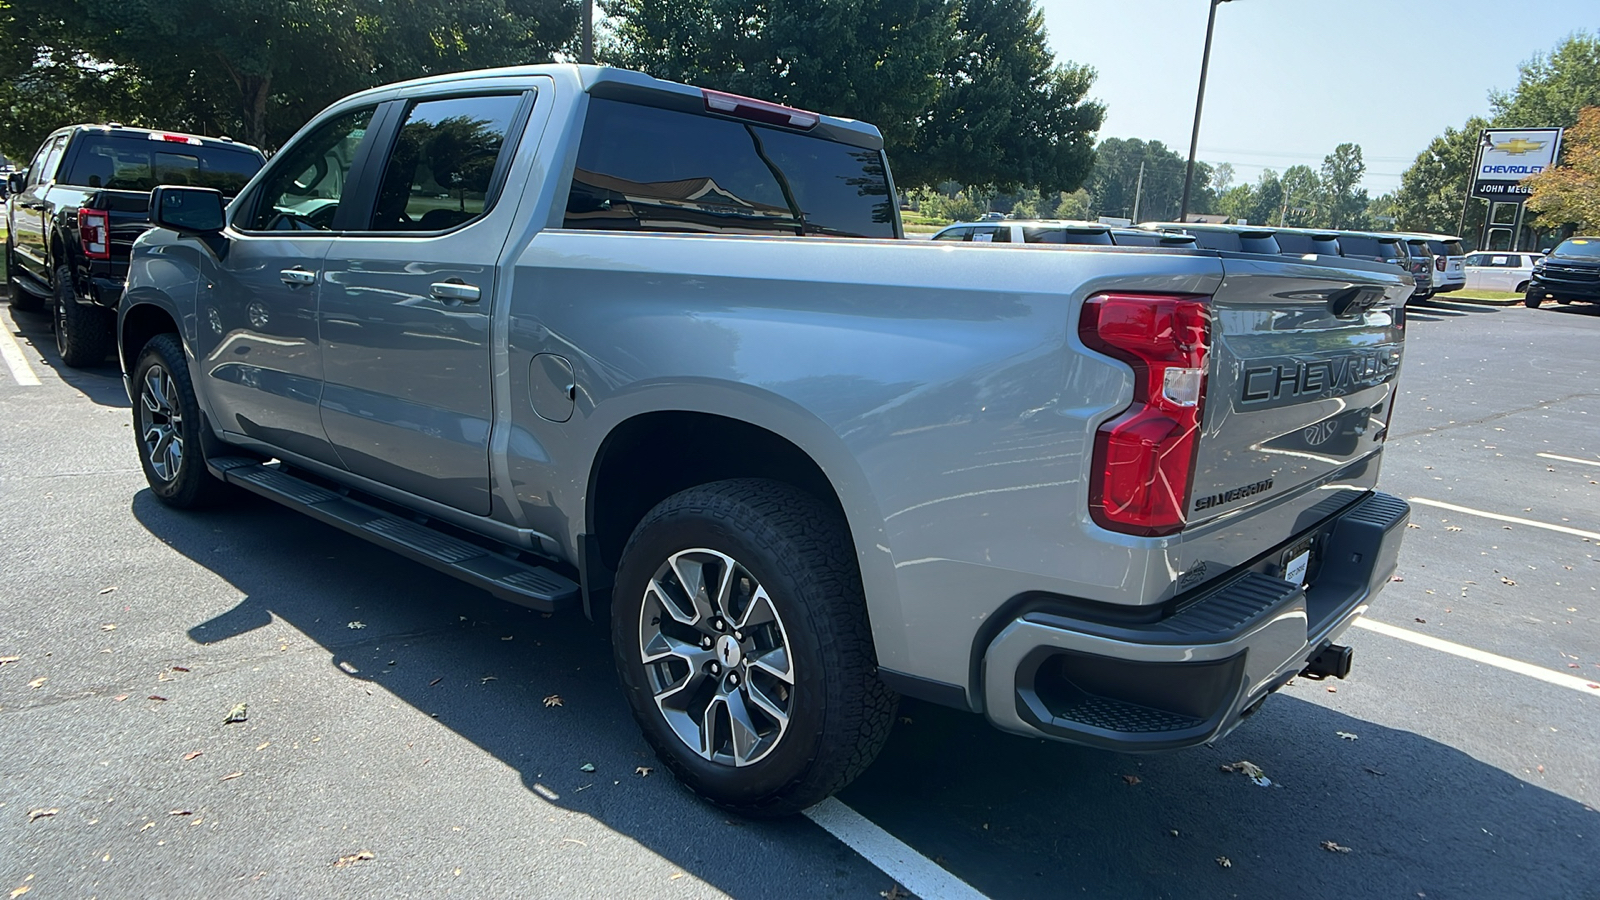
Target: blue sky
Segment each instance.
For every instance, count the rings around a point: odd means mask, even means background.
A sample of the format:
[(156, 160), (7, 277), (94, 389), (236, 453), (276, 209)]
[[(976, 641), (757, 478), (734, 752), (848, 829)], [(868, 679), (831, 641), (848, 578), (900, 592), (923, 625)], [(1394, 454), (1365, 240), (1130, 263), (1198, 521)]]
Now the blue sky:
[[(1401, 173), (1434, 136), (1474, 115), (1487, 115), (1489, 90), (1514, 87), (1518, 64), (1539, 51), (1548, 51), (1576, 30), (1600, 31), (1600, 1), (1527, 3), (1514, 0), (1398, 3), (1367, 0), (1232, 0), (1219, 6), (1199, 146), (1200, 160), (1234, 163), (1237, 181), (1255, 181), (1265, 166), (1280, 171), (1299, 162), (1315, 167), (1341, 141), (1361, 144), (1367, 167), (1365, 186), (1374, 196), (1398, 188)], [(1100, 136), (1156, 139), (1187, 154), (1208, 6), (1205, 0), (1039, 0), (1056, 57), (1094, 66), (1099, 74), (1091, 95), (1107, 103), (1108, 114)]]

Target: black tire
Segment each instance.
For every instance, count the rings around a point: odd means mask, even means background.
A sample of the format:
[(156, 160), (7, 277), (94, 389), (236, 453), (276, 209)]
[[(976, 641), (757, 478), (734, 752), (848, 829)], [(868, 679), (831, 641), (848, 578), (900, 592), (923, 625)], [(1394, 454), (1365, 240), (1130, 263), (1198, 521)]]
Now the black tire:
[(1526, 293), (1528, 286), (1528, 282), (1519, 283), (1514, 293)]
[(44, 298), (26, 290), (19, 281), (15, 259), (14, 244), (8, 234), (5, 251), (5, 262), (7, 269), (7, 284), (10, 300), (10, 305), (13, 310), (27, 312), (38, 312), (44, 308)]
[(100, 365), (104, 362), (111, 348), (114, 335), (113, 320), (103, 308), (78, 302), (69, 267), (63, 265), (55, 268), (55, 292), (54, 315), (55, 339), (58, 352), (64, 364), (76, 368)]
[[(154, 337), (139, 351), (130, 380), (135, 394), (133, 405), (133, 426), (137, 451), (151, 492), (163, 503), (174, 508), (193, 509), (215, 505), (232, 494), (230, 486), (213, 476), (207, 469), (203, 420), (197, 402), (179, 336), (168, 333)], [(166, 450), (175, 442), (177, 447), (176, 459)], [(160, 436), (165, 433), (168, 437), (164, 444)]]
[(1534, 309), (1539, 308), (1544, 299), (1544, 295), (1542, 291), (1528, 290), (1524, 296), (1524, 304), (1527, 308)]
[[(745, 816), (772, 817), (796, 813), (834, 794), (865, 770), (880, 750), (892, 726), (899, 697), (879, 680), (860, 576), (844, 522), (835, 511), (790, 485), (768, 480), (744, 479), (718, 482), (685, 490), (661, 502), (641, 521), (624, 550), (613, 596), (611, 624), (614, 653), (622, 685), (641, 729), (663, 763), (686, 785), (708, 801)], [(690, 746), (657, 705), (651, 666), (644, 661), (644, 633), (665, 617), (642, 618), (647, 606), (652, 583), (672, 580), (665, 567), (701, 548), (726, 556), (750, 577), (741, 583), (764, 590), (785, 645), (791, 683), (761, 689), (787, 702), (786, 726), (776, 728), (777, 718), (764, 720), (777, 735), (764, 753), (741, 765), (728, 761), (738, 751), (730, 720), (714, 719), (712, 744), (721, 733), (715, 725), (728, 721), (728, 755), (721, 761)], [(729, 666), (686, 695), (722, 691), (739, 670), (745, 673), (745, 696), (749, 699), (766, 672), (755, 667), (762, 648), (753, 645), (734, 660), (746, 669)], [(683, 665), (685, 685), (700, 671), (718, 672), (715, 659), (727, 660), (719, 644), (703, 645), (712, 659), (702, 670), (679, 658), (664, 661)], [(760, 628), (748, 611), (758, 605), (752, 597), (737, 627)], [(727, 626), (727, 639), (767, 642)], [(751, 699), (739, 703), (761, 716), (763, 707)]]

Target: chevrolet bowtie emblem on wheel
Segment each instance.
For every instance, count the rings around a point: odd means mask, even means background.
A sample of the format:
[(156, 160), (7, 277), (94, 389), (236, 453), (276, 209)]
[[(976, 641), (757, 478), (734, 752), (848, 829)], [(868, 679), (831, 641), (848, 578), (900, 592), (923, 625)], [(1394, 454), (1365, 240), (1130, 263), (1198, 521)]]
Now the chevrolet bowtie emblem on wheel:
[(1337, 422), (1330, 420), (1308, 426), (1303, 430), (1302, 435), (1306, 443), (1311, 446), (1319, 446), (1331, 439), (1339, 430)]
[(1546, 142), (1529, 141), (1519, 137), (1506, 142), (1492, 145), (1494, 150), (1514, 155), (1522, 155), (1542, 148)]

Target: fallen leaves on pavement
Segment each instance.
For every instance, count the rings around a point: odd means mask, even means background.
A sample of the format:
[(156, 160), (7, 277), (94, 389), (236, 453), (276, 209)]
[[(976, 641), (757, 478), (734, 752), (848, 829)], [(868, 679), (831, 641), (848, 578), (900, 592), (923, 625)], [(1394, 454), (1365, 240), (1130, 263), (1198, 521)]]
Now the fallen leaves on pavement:
[(10, 891), (9, 896), (10, 900), (14, 900), (24, 894), (28, 893), (31, 889), (31, 885), (22, 885)]
[(1353, 741), (1358, 739), (1358, 735), (1349, 732), (1341, 731), (1337, 731), (1336, 733), (1340, 738)]
[(248, 718), (247, 703), (238, 703), (229, 712), (223, 721), (223, 725), (246, 722)]
[(880, 891), (879, 895), (886, 900), (904, 900), (913, 896), (913, 895), (902, 889), (899, 884), (895, 884), (887, 891)]
[(189, 816), (193, 814), (192, 810), (184, 809), (175, 809), (170, 811), (169, 812), (169, 816)]
[(1231, 868), (1233, 865), (1232, 860), (1225, 856), (1220, 856), (1215, 859), (1218, 865), (1224, 868)]
[(1321, 842), (1320, 847), (1326, 851), (1340, 853), (1347, 853), (1351, 852), (1351, 848), (1337, 844), (1336, 842), (1329, 840)]
[(1142, 780), (1138, 775), (1126, 774), (1121, 776), (1125, 783), (1130, 786), (1139, 784)]
[(15, 662), (20, 661), (21, 657), (19, 656), (0, 656), (0, 666)]
[(547, 695), (543, 700), (544, 706), (548, 708), (556, 707), (560, 707), (564, 705), (563, 700), (559, 694)]
[(147, 697), (148, 700), (160, 702), (165, 702), (169, 699), (163, 696), (157, 695), (152, 694)]
[(184, 754), (182, 758), (185, 761), (191, 761), (201, 756), (204, 752), (197, 750)]
[(242, 776), (242, 771), (236, 771), (223, 776), (218, 780), (222, 781), (232, 780)]
[(37, 689), (43, 686), (47, 682), (47, 677), (42, 676), (34, 679), (28, 682), (28, 686), (33, 689)]
[(30, 811), (28, 814), (30, 824), (38, 819), (52, 817), (56, 815), (60, 812), (60, 808), (37, 808)]
[(1268, 787), (1273, 784), (1260, 767), (1249, 761), (1240, 761), (1233, 764), (1225, 764), (1220, 767), (1221, 771), (1231, 773), (1237, 772), (1247, 775), (1257, 786)]
[(347, 629), (357, 630), (367, 628), (366, 624), (360, 621), (352, 621), (347, 624)]
[(594, 763), (586, 762), (579, 767), (581, 772), (592, 773), (596, 771)]
[(635, 769), (635, 774), (641, 777), (647, 777), (653, 772), (653, 768), (646, 766), (640, 766)]

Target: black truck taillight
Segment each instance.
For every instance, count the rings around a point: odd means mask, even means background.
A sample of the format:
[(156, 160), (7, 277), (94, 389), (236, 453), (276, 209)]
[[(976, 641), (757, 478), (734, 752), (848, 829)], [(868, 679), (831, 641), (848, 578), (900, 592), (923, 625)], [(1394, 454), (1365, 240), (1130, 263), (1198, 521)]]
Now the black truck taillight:
[(79, 235), (83, 254), (90, 259), (102, 260), (110, 258), (109, 215), (107, 211), (80, 208), (77, 214)]
[(1101, 426), (1096, 435), (1089, 491), (1090, 513), (1096, 523), (1109, 530), (1143, 536), (1174, 534), (1185, 526), (1203, 412), (1210, 336), (1210, 318), (1207, 297), (1101, 294), (1086, 300), (1079, 326), (1081, 340), (1090, 348), (1128, 363), (1135, 375), (1133, 405)]

